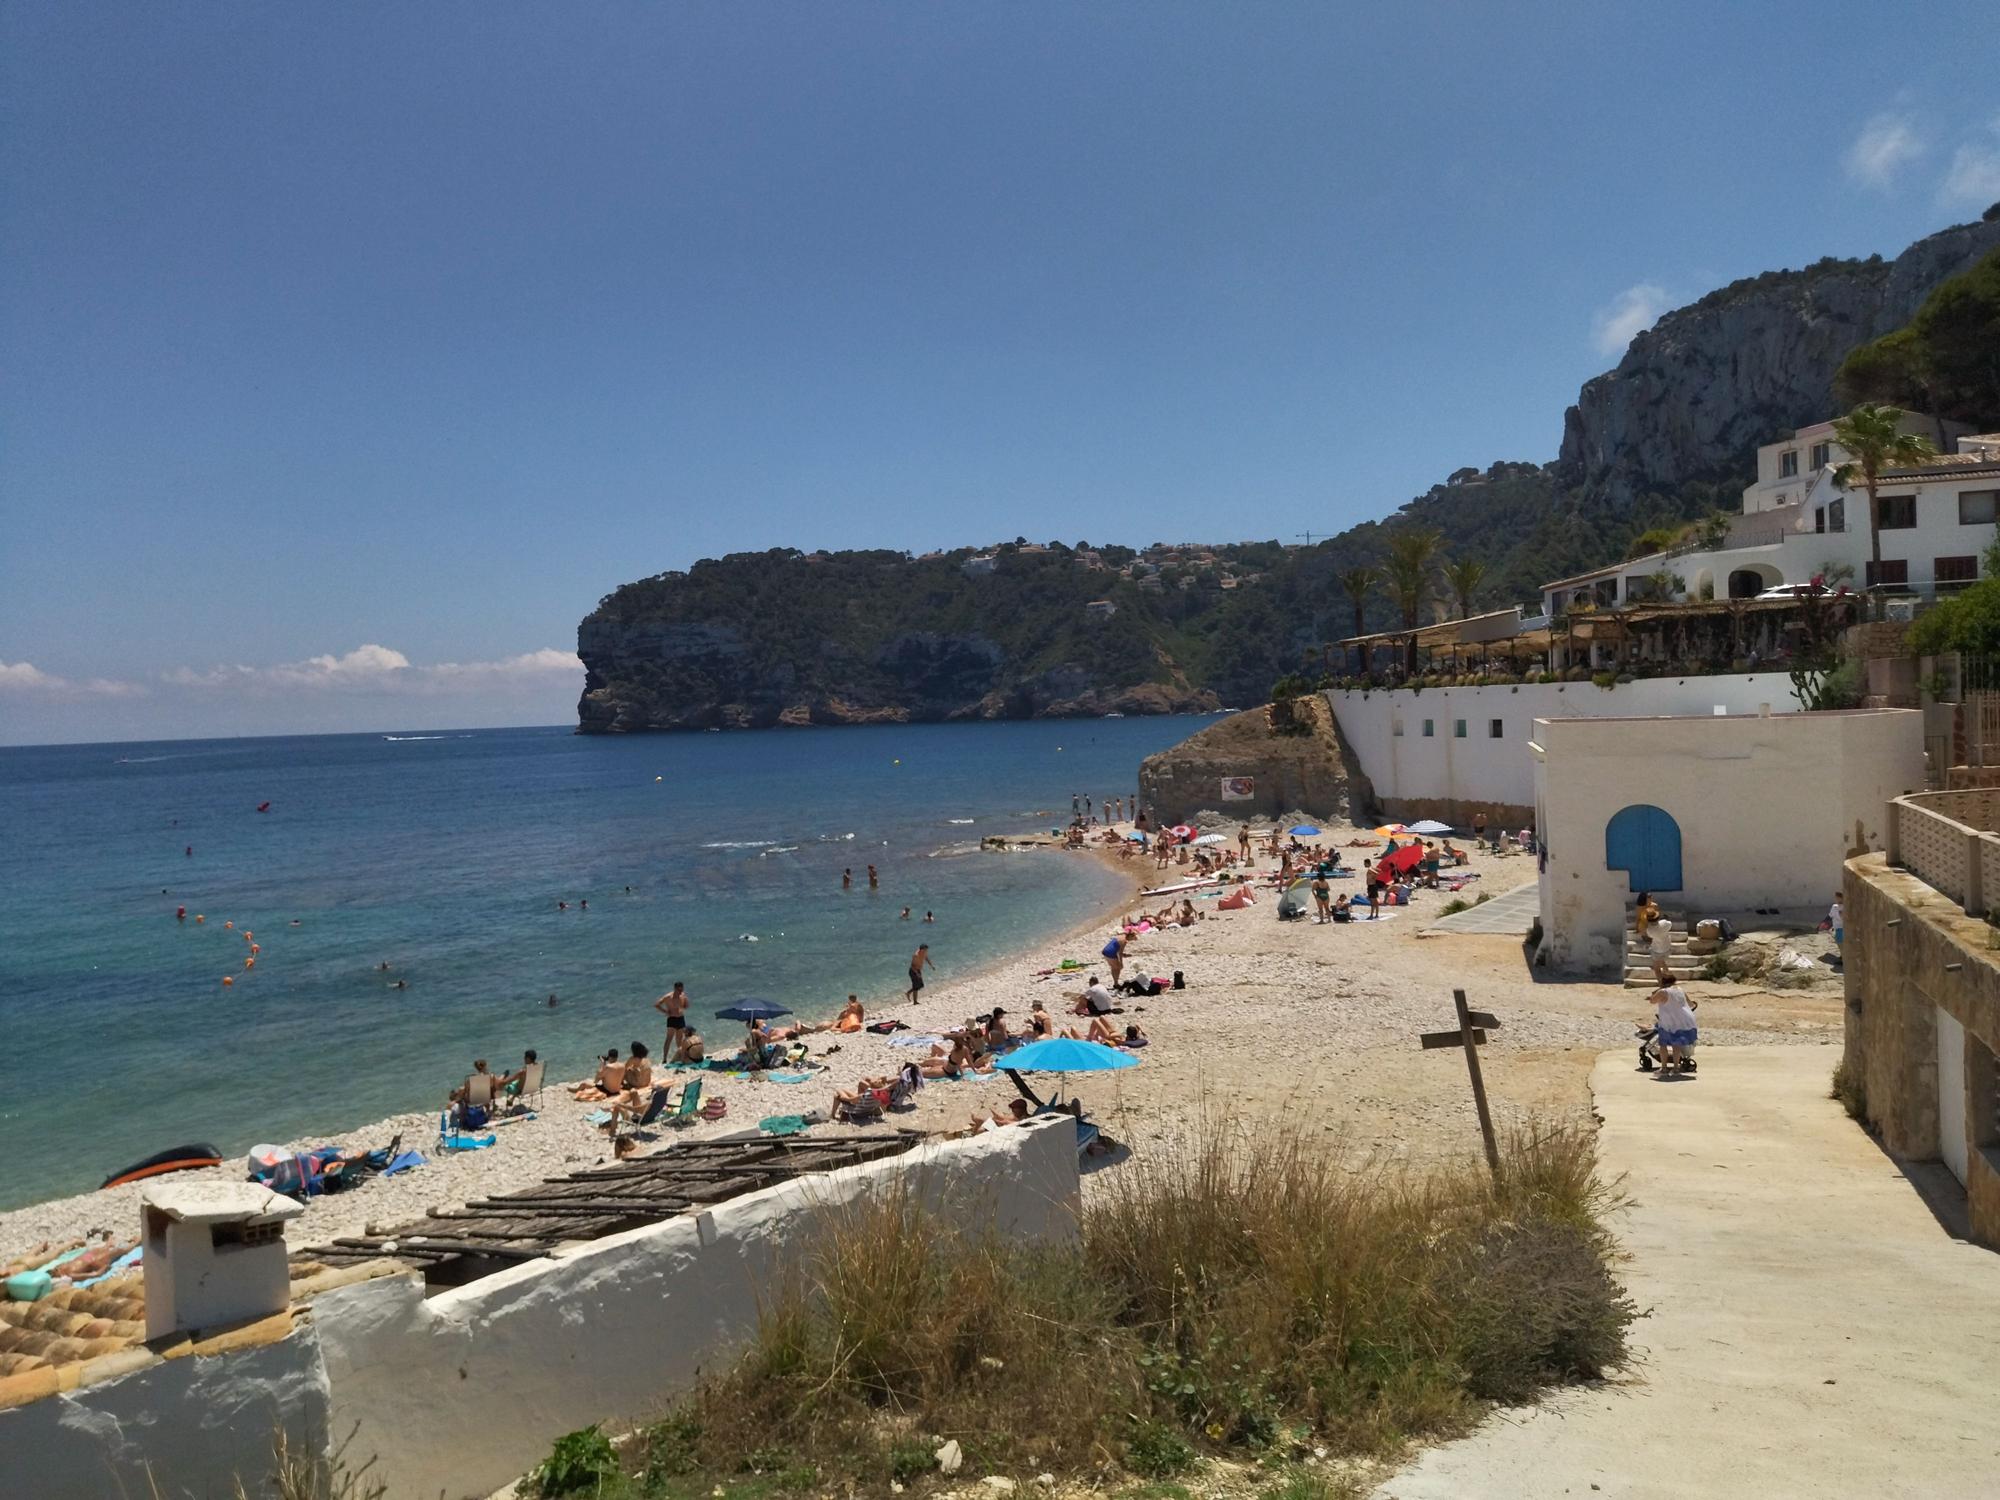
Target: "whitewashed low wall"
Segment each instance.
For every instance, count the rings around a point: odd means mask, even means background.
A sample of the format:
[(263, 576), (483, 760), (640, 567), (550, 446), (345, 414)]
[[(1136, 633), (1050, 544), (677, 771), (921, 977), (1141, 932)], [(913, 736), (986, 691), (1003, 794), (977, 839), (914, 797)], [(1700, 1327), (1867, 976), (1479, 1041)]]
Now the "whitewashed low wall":
[(604, 1239), (428, 1297), (415, 1275), (364, 1282), (318, 1295), (302, 1328), (280, 1344), (235, 1354), (173, 1360), (0, 1414), (0, 1500), (86, 1500), (149, 1494), (147, 1473), (172, 1500), (229, 1500), (237, 1475), (252, 1485), (270, 1469), (273, 1435), (280, 1425), (309, 1450), (352, 1436), (349, 1457), (377, 1459), (369, 1477), (386, 1482), (390, 1496), (486, 1497), (540, 1461), (557, 1435), (595, 1422), (645, 1416), (754, 1332), (759, 1296), (825, 1229), (829, 1213), (895, 1182), (958, 1221), (1018, 1241), (1067, 1239), (1078, 1233), (1079, 1185), (1074, 1124), (1066, 1117), (918, 1147), (898, 1157), (785, 1183), (717, 1205), (709, 1211)]
[(759, 1295), (823, 1232), (829, 1212), (895, 1181), (964, 1220), (1016, 1239), (1060, 1238), (1077, 1233), (1078, 1178), (1073, 1121), (1053, 1120), (942, 1143), (828, 1176), (801, 1179), (723, 1203), (709, 1212), (601, 1240), (553, 1262), (528, 1263), (426, 1299), (413, 1279), (365, 1283), (323, 1295), (313, 1309), (332, 1394), (333, 1431), (356, 1429), (355, 1451), (373, 1454), (391, 1495), (484, 1497), (541, 1460), (554, 1436), (597, 1421), (645, 1415), (754, 1331)]
[(192, 1356), (152, 1363), (132, 1374), (52, 1396), (0, 1413), (0, 1500), (145, 1500), (156, 1493), (171, 1500), (234, 1500), (238, 1478), (253, 1495), (272, 1467), (274, 1444), (281, 1429), (295, 1450), (321, 1452), (328, 1437), (329, 1392), (317, 1338), (308, 1327), (271, 1346), (208, 1357)]
[[(1798, 710), (1787, 673), (1644, 679), (1604, 689), (1589, 682), (1365, 691), (1334, 689), (1327, 693), (1343, 741), (1355, 755), (1389, 815), (1411, 820), (1427, 814), (1466, 824), (1475, 808), (1529, 810), (1535, 803), (1535, 763), (1529, 748), (1535, 719), (1708, 716), (1757, 714), (1765, 705), (1774, 716)], [(1502, 734), (1492, 735), (1493, 720), (1500, 720)], [(1461, 720), (1466, 727), (1463, 739), (1455, 732)]]

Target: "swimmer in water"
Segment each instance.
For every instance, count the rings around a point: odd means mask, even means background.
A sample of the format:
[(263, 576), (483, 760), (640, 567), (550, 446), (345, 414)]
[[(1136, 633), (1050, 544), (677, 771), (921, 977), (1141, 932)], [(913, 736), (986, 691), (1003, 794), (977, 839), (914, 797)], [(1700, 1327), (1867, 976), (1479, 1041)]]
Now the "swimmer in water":
[(557, 904), (559, 911), (567, 911), (568, 907), (568, 904), (566, 900), (559, 900)]
[(300, 919), (291, 919), (290, 925), (295, 926), (302, 925)]
[(907, 920), (911, 917), (912, 911), (910, 907), (905, 906), (900, 913), (900, 920)]
[(843, 870), (842, 881), (842, 890), (849, 890), (852, 888), (853, 878), (851, 868), (847, 868)]
[(925, 923), (934, 923), (935, 920), (933, 912), (927, 910), (924, 920)]
[(405, 990), (408, 988), (407, 981), (403, 979), (398, 979), (389, 987), (396, 990)]
[(547, 998), (547, 1008), (555, 1008), (559, 1005), (557, 994), (551, 993)]
[(587, 899), (582, 899), (579, 904), (580, 910), (587, 911), (588, 909), (588, 903)]
[(185, 847), (184, 852), (186, 857), (192, 857), (192, 846), (190, 845)]

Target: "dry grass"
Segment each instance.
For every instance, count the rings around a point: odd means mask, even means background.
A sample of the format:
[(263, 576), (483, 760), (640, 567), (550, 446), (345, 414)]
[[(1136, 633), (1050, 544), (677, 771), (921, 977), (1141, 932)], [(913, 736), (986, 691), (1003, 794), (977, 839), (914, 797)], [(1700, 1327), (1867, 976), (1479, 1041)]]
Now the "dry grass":
[(1127, 1164), (1088, 1211), (1080, 1246), (1022, 1249), (964, 1235), (894, 1192), (848, 1210), (788, 1283), (772, 1289), (757, 1336), (733, 1371), (702, 1386), (627, 1451), (630, 1494), (693, 1495), (755, 1475), (760, 1494), (846, 1485), (873, 1492), (929, 1474), (936, 1438), (956, 1438), (970, 1473), (1169, 1476), (1205, 1452), (1274, 1459), (1313, 1444), (1343, 1455), (1387, 1454), (1409, 1439), (1461, 1432), (1490, 1401), (1525, 1401), (1553, 1384), (1596, 1378), (1620, 1360), (1632, 1309), (1612, 1277), (1602, 1215), (1612, 1196), (1596, 1177), (1590, 1137), (1569, 1127), (1510, 1140), (1499, 1185), (1482, 1168), (1408, 1174), (1346, 1162), (1295, 1132), (1247, 1131), (1215, 1122), (1187, 1150)]

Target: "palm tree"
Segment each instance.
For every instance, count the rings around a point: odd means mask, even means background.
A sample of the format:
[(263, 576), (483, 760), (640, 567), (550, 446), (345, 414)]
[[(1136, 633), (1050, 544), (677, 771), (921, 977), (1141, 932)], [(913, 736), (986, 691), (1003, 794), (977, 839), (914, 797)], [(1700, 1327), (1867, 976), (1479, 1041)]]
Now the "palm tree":
[(1881, 568), (1880, 518), (1877, 493), (1880, 475), (1884, 470), (1915, 465), (1935, 455), (1936, 450), (1927, 438), (1899, 431), (1903, 412), (1895, 407), (1863, 403), (1833, 424), (1832, 439), (1852, 456), (1834, 471), (1834, 483), (1850, 489), (1858, 477), (1867, 494), (1871, 552), (1869, 586), (1879, 585)]
[(1416, 667), (1416, 649), (1415, 634), (1434, 585), (1438, 549), (1443, 539), (1442, 532), (1434, 529), (1420, 528), (1392, 533), (1388, 543), (1389, 555), (1385, 565), (1388, 583), (1409, 635), (1406, 646), (1406, 671), (1413, 674)]
[(1456, 601), (1459, 619), (1469, 618), (1472, 612), (1472, 601), (1488, 572), (1487, 563), (1476, 559), (1465, 559), (1445, 564), (1443, 576)]
[[(1381, 582), (1380, 570), (1372, 565), (1359, 565), (1338, 575), (1337, 583), (1351, 603), (1353, 611), (1353, 634), (1357, 638), (1365, 634), (1365, 604), (1368, 597)], [(1356, 649), (1360, 670), (1365, 672), (1367, 668), (1365, 648), (1357, 645)]]

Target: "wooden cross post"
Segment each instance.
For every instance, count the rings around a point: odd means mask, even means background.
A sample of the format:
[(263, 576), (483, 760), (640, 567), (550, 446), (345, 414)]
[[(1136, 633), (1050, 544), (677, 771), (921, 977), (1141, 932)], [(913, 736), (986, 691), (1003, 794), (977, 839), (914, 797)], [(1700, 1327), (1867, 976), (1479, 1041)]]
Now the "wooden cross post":
[(1463, 989), (1455, 989), (1453, 993), (1459, 1024), (1457, 1030), (1425, 1033), (1420, 1036), (1420, 1045), (1426, 1050), (1463, 1045), (1485, 1153), (1489, 1168), (1496, 1179), (1500, 1176), (1500, 1166), (1494, 1129), (1486, 1096), (1477, 1048), (1486, 1042), (1486, 1030), (1498, 1030), (1501, 1023), (1491, 1013), (1469, 1010)]

